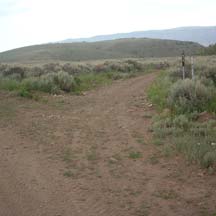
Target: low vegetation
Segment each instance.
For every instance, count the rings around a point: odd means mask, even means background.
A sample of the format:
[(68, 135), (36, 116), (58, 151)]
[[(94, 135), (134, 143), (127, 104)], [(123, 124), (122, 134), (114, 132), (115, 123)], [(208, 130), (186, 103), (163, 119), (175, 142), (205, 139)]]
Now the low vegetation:
[(184, 154), (189, 161), (198, 163), (202, 166), (209, 169), (211, 171), (216, 169), (216, 120), (215, 116), (216, 112), (216, 84), (215, 80), (216, 72), (216, 67), (196, 67), (196, 75), (194, 79), (190, 79), (190, 67), (187, 67), (187, 73), (188, 75), (186, 79), (182, 80), (181, 75), (181, 70), (173, 68), (168, 71), (161, 73), (151, 87), (149, 88), (148, 93), (149, 98), (155, 106), (160, 112), (158, 116), (154, 118), (153, 129), (155, 140), (160, 140), (160, 144), (174, 153), (180, 152)]
[(203, 49), (201, 52), (202, 55), (216, 55), (216, 44), (212, 45), (211, 45)]
[(137, 159), (142, 158), (142, 153), (140, 152), (133, 151), (129, 153), (129, 158), (133, 159)]
[(169, 67), (168, 63), (152, 64), (143, 64), (133, 60), (126, 60), (128, 61), (116, 62), (106, 62), (102, 64), (92, 65), (88, 64), (84, 65), (72, 65), (67, 63), (63, 65), (57, 64), (47, 64), (41, 67), (26, 67), (18, 66), (0, 65), (0, 89), (5, 90), (18, 92), (19, 95), (25, 97), (32, 97), (34, 92), (38, 91), (53, 94), (67, 93), (72, 92), (77, 93), (91, 89), (101, 85), (105, 85), (110, 83), (114, 80), (130, 78), (135, 76), (141, 73), (145, 73), (149, 72), (153, 70), (162, 69)]

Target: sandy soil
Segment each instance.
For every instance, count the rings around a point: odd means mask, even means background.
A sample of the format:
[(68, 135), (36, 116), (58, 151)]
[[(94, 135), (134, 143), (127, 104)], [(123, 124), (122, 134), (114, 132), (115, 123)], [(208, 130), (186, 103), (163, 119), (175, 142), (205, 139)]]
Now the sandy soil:
[(149, 215), (156, 216), (173, 216), (177, 215), (184, 216), (213, 216), (216, 212), (216, 176), (207, 174), (196, 165), (189, 165), (182, 156), (176, 155), (167, 158), (162, 155), (160, 148), (152, 144), (152, 135), (149, 129), (155, 112), (146, 99), (146, 89), (155, 77), (155, 73), (123, 81), (117, 81), (112, 85), (88, 92), (83, 96), (54, 96), (46, 97), (38, 102), (9, 95), (5, 93), (0, 93), (0, 216), (145, 216)]

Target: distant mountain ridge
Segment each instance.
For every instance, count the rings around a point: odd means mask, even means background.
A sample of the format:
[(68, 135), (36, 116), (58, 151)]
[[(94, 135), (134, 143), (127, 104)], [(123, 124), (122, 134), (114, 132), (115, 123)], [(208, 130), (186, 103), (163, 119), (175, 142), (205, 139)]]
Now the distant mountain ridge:
[(139, 31), (127, 33), (121, 33), (106, 35), (100, 35), (92, 37), (87, 38), (67, 39), (59, 42), (62, 43), (85, 42), (94, 42), (110, 40), (125, 38), (143, 38), (164, 39), (175, 40), (186, 41), (190, 41), (194, 42), (199, 43), (205, 46), (209, 46), (211, 44), (215, 44), (216, 42), (216, 26), (212, 26), (204, 27), (200, 26), (197, 26), (193, 27), (182, 27), (170, 29), (161, 30), (157, 30)]

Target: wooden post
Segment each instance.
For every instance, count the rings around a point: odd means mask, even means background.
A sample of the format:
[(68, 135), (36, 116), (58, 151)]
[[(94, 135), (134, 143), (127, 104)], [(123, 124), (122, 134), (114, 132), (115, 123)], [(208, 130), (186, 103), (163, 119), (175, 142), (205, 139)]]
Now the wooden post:
[(191, 68), (192, 78), (193, 80), (195, 76), (194, 73), (194, 59), (192, 55), (191, 57)]
[(185, 54), (183, 50), (182, 57), (182, 77), (184, 81), (185, 78)]

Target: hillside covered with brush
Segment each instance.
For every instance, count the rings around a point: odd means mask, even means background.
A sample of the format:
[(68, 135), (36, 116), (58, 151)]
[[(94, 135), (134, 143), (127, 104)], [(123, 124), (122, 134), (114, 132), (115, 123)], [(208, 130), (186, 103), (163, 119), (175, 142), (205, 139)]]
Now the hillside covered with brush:
[(21, 63), (25, 62), (34, 61), (80, 61), (104, 59), (129, 58), (157, 57), (169, 57), (176, 56), (180, 55), (183, 50), (189, 55), (192, 54), (197, 53), (203, 48), (200, 44), (192, 42), (186, 42), (171, 40), (149, 39), (145, 38), (139, 39), (130, 38), (132, 39), (122, 39), (99, 42), (89, 43), (85, 42), (79, 43), (64, 43), (48, 44), (31, 46), (12, 50), (0, 53), (0, 62), (17, 62)]
[(202, 50), (201, 54), (206, 55), (216, 55), (216, 44), (212, 45), (211, 45), (207, 47)]

